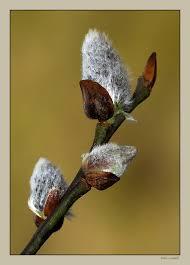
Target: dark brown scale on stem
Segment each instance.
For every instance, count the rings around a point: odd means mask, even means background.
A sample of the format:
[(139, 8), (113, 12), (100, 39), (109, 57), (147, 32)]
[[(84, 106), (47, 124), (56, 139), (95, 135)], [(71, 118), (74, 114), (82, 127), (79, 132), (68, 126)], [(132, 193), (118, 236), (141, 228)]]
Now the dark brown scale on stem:
[(59, 203), (61, 199), (61, 195), (59, 189), (53, 188), (55, 189), (50, 190), (50, 191), (46, 200), (44, 208), (44, 215), (48, 217), (50, 216), (53, 211), (57, 206)]
[(106, 89), (96, 82), (95, 82), (91, 80), (81, 80), (80, 83), (84, 104), (84, 111), (88, 118), (93, 119), (97, 119), (100, 121), (105, 121), (112, 117), (114, 113), (114, 105), (112, 100), (109, 94)]
[(108, 172), (103, 172), (103, 171), (101, 172), (95, 172), (87, 173), (85, 177), (86, 180), (89, 185), (99, 190), (104, 190), (108, 188), (114, 184), (121, 179), (112, 173)]
[[(45, 217), (49, 217), (53, 212), (60, 202), (61, 198), (60, 190), (55, 188), (53, 189), (51, 189), (46, 200), (43, 212)], [(34, 221), (37, 227), (39, 227), (44, 221), (44, 219), (36, 215), (35, 214)], [(62, 218), (54, 228), (54, 232), (60, 229), (63, 223), (64, 218)]]

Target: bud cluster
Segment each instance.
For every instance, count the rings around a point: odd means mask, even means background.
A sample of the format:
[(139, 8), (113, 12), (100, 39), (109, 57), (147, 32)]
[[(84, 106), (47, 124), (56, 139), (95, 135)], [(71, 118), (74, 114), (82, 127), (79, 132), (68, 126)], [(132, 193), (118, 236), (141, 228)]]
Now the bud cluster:
[[(128, 120), (133, 118), (129, 115), (132, 104), (136, 105), (149, 95), (151, 90), (155, 83), (157, 71), (156, 53), (152, 53), (148, 60), (143, 73), (141, 77), (139, 77), (136, 89), (132, 96), (128, 73), (116, 50), (112, 46), (111, 42), (106, 35), (95, 30), (89, 30), (84, 40), (82, 47), (82, 79), (80, 83), (84, 104), (84, 110), (87, 116), (92, 119), (97, 119), (101, 122), (107, 121), (117, 112), (122, 112)], [(84, 181), (91, 187), (101, 190), (107, 189), (115, 183), (119, 181), (122, 176), (137, 153), (137, 148), (133, 146), (122, 146), (112, 143), (108, 143), (102, 145), (96, 146), (88, 153), (82, 155), (82, 170), (84, 174)], [(34, 168), (30, 181), (31, 194), (28, 203), (29, 208), (34, 212), (36, 225), (38, 226), (48, 217), (49, 217), (60, 202), (68, 187), (68, 186), (59, 168), (58, 168), (45, 158), (40, 158)], [(61, 227), (63, 221), (62, 219), (55, 230)], [(67, 217), (73, 216), (68, 210)], [(106, 125), (101, 123), (101, 126)]]

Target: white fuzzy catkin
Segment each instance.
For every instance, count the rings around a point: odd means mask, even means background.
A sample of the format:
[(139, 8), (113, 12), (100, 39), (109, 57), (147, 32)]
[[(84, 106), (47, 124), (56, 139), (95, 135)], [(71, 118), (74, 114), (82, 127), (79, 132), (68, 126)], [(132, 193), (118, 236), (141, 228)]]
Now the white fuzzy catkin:
[(89, 79), (97, 82), (101, 85), (107, 90), (111, 97), (114, 103), (119, 103), (122, 107), (124, 111), (129, 104), (130, 104), (132, 96), (129, 81), (128, 73), (117, 52), (112, 46), (111, 42), (108, 38), (105, 33), (98, 32), (96, 29), (89, 31), (86, 35), (82, 47), (82, 80)]
[(59, 168), (58, 168), (45, 158), (40, 158), (36, 164), (33, 171), (32, 175), (30, 179), (30, 184), (31, 192), (30, 197), (28, 201), (28, 205), (31, 210), (37, 215), (45, 219), (43, 212), (45, 204), (48, 194), (51, 189), (55, 188), (59, 189), (60, 193), (61, 198), (62, 197), (68, 187), (61, 172)]
[(137, 152), (137, 151), (136, 147), (132, 146), (122, 146), (112, 143), (108, 143), (103, 145), (94, 147), (92, 151), (83, 155), (83, 159), (82, 163), (83, 165), (83, 169), (87, 172), (99, 171), (110, 172), (114, 174), (118, 177), (120, 177), (124, 172), (127, 168), (130, 162), (135, 156)]

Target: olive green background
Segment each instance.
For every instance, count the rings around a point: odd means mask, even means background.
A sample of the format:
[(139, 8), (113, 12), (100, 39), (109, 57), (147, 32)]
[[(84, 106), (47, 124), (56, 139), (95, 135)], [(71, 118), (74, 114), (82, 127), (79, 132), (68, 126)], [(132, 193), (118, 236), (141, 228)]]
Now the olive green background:
[(158, 76), (150, 98), (143, 102), (133, 113), (138, 122), (124, 122), (111, 140), (120, 144), (135, 145), (139, 151), (136, 157), (126, 173), (119, 182), (109, 189), (101, 192), (94, 189), (77, 201), (72, 208), (75, 216), (71, 221), (66, 220), (62, 229), (51, 237), (40, 250), (38, 254), (179, 254), (179, 11), (11, 11), (11, 184), (11, 254), (19, 254), (29, 240), (36, 229), (33, 220), (33, 213), (26, 207), (29, 194), (29, 181), (34, 165), (39, 157), (46, 157), (52, 161), (61, 168), (68, 182), (72, 180), (81, 163), (81, 154), (88, 151), (92, 141), (96, 122), (85, 117), (83, 110), (81, 92), (78, 84), (81, 77), (81, 47), (83, 39), (89, 28), (96, 28), (108, 34), (123, 60), (128, 66), (131, 73), (131, 85), (135, 87), (137, 77), (141, 74), (148, 57), (153, 51), (157, 51), (158, 69)]

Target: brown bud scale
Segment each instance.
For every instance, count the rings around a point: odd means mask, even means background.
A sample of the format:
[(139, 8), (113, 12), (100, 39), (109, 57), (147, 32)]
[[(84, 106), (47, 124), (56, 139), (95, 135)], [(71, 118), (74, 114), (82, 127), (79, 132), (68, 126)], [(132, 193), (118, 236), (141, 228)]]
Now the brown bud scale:
[(60, 194), (60, 190), (55, 188), (53, 189), (51, 189), (46, 200), (44, 208), (44, 215), (47, 217), (49, 217), (53, 211), (58, 205), (60, 201), (61, 198)]
[[(49, 217), (52, 213), (54, 210), (58, 205), (61, 199), (60, 194), (60, 193), (59, 189), (54, 188), (52, 189), (51, 189), (46, 200), (44, 210), (44, 215), (45, 217)], [(36, 215), (35, 214), (34, 221), (37, 227), (39, 227), (44, 221), (44, 219)], [(55, 232), (56, 231), (60, 229), (63, 223), (63, 219), (61, 219), (56, 226), (53, 231)]]
[(97, 119), (100, 121), (105, 121), (112, 117), (114, 113), (114, 105), (112, 100), (107, 90), (98, 83), (91, 80), (81, 80), (80, 83), (84, 104), (84, 110), (87, 117), (93, 119)]
[(86, 180), (89, 185), (99, 190), (104, 190), (108, 188), (114, 184), (121, 179), (115, 175), (114, 174), (109, 172), (105, 172), (101, 171), (102, 172), (90, 172), (85, 175)]

